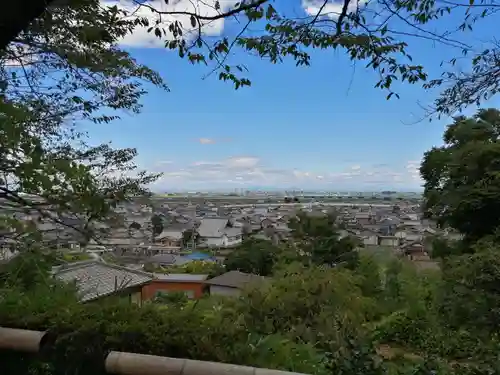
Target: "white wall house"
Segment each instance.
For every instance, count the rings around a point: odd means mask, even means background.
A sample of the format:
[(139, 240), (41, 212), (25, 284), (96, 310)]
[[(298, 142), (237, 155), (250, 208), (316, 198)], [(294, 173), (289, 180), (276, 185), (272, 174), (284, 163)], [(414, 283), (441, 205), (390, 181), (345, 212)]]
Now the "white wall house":
[(364, 245), (367, 246), (374, 246), (379, 244), (379, 238), (378, 234), (372, 231), (368, 230), (364, 230), (359, 233), (358, 237), (362, 240)]

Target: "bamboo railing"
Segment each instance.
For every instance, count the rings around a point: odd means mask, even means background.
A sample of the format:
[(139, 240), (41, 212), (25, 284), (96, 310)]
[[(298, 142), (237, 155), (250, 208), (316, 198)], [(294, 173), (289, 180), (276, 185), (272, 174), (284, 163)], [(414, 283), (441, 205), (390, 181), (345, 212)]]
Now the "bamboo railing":
[[(107, 356), (105, 360), (105, 369), (108, 374), (123, 375), (306, 375), (298, 373), (258, 368), (222, 363), (173, 358), (150, 355), (112, 351)], [(40, 352), (46, 332), (17, 329), (7, 328), (0, 327), (0, 350), (10, 350), (20, 352), (35, 354)]]

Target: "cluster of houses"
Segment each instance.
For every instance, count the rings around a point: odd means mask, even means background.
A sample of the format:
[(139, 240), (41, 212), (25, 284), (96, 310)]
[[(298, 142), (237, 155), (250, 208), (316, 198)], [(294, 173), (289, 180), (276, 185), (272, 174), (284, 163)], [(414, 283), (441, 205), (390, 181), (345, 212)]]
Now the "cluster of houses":
[[(440, 231), (432, 221), (423, 219), (418, 206), (403, 203), (398, 205), (357, 205), (347, 204), (334, 207), (327, 204), (267, 205), (244, 205), (220, 206), (207, 202), (203, 204), (163, 204), (147, 215), (129, 212), (126, 225), (144, 229), (131, 231), (127, 230), (127, 236), (121, 236), (130, 240), (130, 236), (135, 237), (135, 247), (142, 246), (148, 249), (150, 255), (157, 254), (172, 253), (199, 248), (215, 248), (224, 254), (224, 249), (229, 249), (240, 244), (245, 236), (251, 236), (272, 241), (276, 243), (287, 240), (291, 233), (288, 223), (300, 211), (313, 216), (321, 216), (330, 214), (334, 211), (340, 226), (342, 236), (353, 236), (359, 239), (366, 248), (375, 247), (391, 248), (415, 258), (425, 257), (430, 245), (428, 238), (439, 235), (449, 239), (460, 239), (460, 234), (450, 231)], [(153, 214), (161, 216), (163, 223), (163, 231), (155, 236), (151, 235), (149, 224)], [(117, 232), (110, 239), (110, 246), (115, 245), (121, 241)]]
[(432, 244), (429, 240), (437, 236), (441, 236), (450, 240), (459, 240), (462, 236), (458, 233), (451, 230), (439, 230), (432, 221), (423, 219), (418, 207), (412, 207), (402, 208), (397, 205), (391, 208), (387, 207), (374, 210), (356, 210), (346, 208), (341, 211), (340, 217), (344, 228), (341, 232), (343, 236), (351, 235), (357, 237), (363, 244), (365, 248), (380, 247), (391, 249), (398, 253), (403, 254), (413, 260), (428, 260)]
[[(64, 264), (53, 269), (54, 276), (65, 281), (76, 281), (82, 293), (83, 302), (118, 294), (138, 303), (153, 299), (160, 294), (175, 291), (182, 291), (190, 298), (198, 298), (205, 294), (237, 295), (244, 284), (261, 277), (234, 272), (230, 272), (209, 280), (208, 275), (151, 273), (144, 271), (144, 264), (151, 264), (155, 267), (181, 266), (197, 260), (212, 262), (220, 261), (247, 236), (268, 240), (278, 244), (289, 239), (292, 231), (288, 226), (289, 221), (300, 212), (319, 217), (335, 213), (341, 236), (352, 236), (358, 239), (366, 249), (387, 248), (416, 261), (428, 261), (431, 243), (427, 238), (439, 235), (449, 239), (460, 239), (460, 234), (449, 231), (440, 231), (431, 221), (423, 219), (418, 206), (400, 202), (396, 205), (362, 205), (348, 204), (332, 206), (327, 204), (307, 204), (299, 203), (294, 205), (276, 204), (218, 205), (208, 202), (195, 204), (170, 202), (153, 205), (128, 203), (117, 208), (117, 213), (124, 219), (117, 225), (101, 223), (99, 228), (105, 235), (98, 241), (85, 242), (85, 252), (92, 255), (92, 260)], [(51, 245), (69, 252), (82, 252), (81, 234), (73, 229), (80, 224), (75, 218), (65, 222), (53, 223), (39, 222), (40, 228)], [(5, 259), (14, 255), (11, 239), (5, 238), (0, 244)], [(101, 261), (106, 252), (124, 261), (115, 264)], [(211, 249), (212, 256), (196, 250)]]
[[(440, 235), (453, 239), (460, 238), (459, 234), (448, 231), (439, 232), (434, 224), (427, 220), (423, 220), (418, 206), (399, 202), (399, 205), (339, 204), (333, 207), (325, 203), (288, 205), (272, 204), (221, 205), (206, 201), (202, 203), (163, 202), (159, 201), (154, 204), (128, 203), (117, 207), (116, 211), (123, 219), (116, 225), (101, 222), (98, 229), (105, 233), (98, 241), (92, 240), (84, 245), (86, 251), (102, 254), (106, 251), (125, 256), (130, 255), (154, 256), (161, 254), (176, 254), (201, 248), (213, 248), (223, 254), (241, 243), (245, 236), (251, 236), (272, 241), (276, 243), (287, 240), (291, 232), (288, 226), (289, 220), (300, 210), (308, 215), (319, 216), (330, 214), (333, 209), (343, 229), (340, 235), (357, 237), (366, 247), (382, 246), (395, 249), (406, 254), (417, 257), (428, 251), (426, 237)], [(56, 248), (78, 251), (83, 243), (81, 234), (71, 228), (80, 226), (76, 218), (66, 218), (63, 223), (43, 222), (38, 223), (45, 239)], [(0, 245), (4, 250), (13, 248), (6, 238)], [(154, 228), (153, 217), (161, 223), (160, 231)]]
[(53, 268), (53, 277), (65, 282), (76, 282), (81, 302), (88, 302), (111, 297), (119, 297), (138, 304), (153, 300), (162, 295), (172, 293), (182, 293), (191, 299), (197, 299), (207, 294), (229, 296), (238, 296), (247, 285), (264, 281), (263, 277), (244, 273), (237, 271), (230, 271), (211, 279), (206, 274), (176, 274), (150, 273), (140, 270), (135, 270), (127, 267), (91, 260), (67, 264)]

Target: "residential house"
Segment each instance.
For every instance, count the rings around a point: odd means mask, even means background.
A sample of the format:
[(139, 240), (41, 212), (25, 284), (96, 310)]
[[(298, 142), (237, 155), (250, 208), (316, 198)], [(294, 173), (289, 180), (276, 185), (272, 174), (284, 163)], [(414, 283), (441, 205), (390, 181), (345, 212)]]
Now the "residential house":
[(414, 241), (412, 242), (408, 242), (402, 245), (401, 246), (400, 248), (404, 255), (406, 255), (409, 259), (414, 260), (421, 260), (430, 259), (424, 245), (419, 241)]
[(248, 285), (262, 283), (267, 278), (257, 275), (244, 273), (237, 271), (230, 271), (214, 278), (210, 279), (205, 282), (209, 287), (209, 291), (211, 295), (234, 296), (239, 296), (242, 290)]
[[(139, 246), (144, 244), (145, 239), (141, 238), (134, 238), (130, 237), (128, 238), (112, 238), (106, 239), (101, 241), (104, 246), (112, 250), (127, 250), (136, 248)], [(94, 244), (89, 243), (89, 246), (94, 246)]]
[(412, 222), (419, 222), (420, 224), (420, 218), (418, 214), (414, 213), (405, 213), (401, 215), (401, 219), (405, 221)]
[(141, 271), (97, 261), (83, 261), (57, 267), (54, 267), (53, 271), (54, 277), (64, 282), (76, 282), (81, 302), (87, 302), (92, 301), (106, 297), (115, 296), (126, 299), (132, 303), (142, 304), (142, 287), (154, 278), (151, 274)]
[(144, 260), (144, 265), (150, 265), (154, 267), (162, 267), (179, 266), (191, 262), (192, 260), (183, 256), (174, 254), (158, 254), (150, 257)]
[(389, 236), (389, 235), (393, 236), (397, 232), (397, 228), (401, 221), (397, 218), (391, 217), (383, 217), (378, 223), (380, 231), (381, 234)]
[(423, 239), (423, 231), (417, 228), (413, 227), (408, 227), (410, 228), (398, 228), (394, 234), (394, 236), (408, 242), (419, 241)]
[(265, 228), (272, 227), (274, 223), (271, 219), (267, 218), (264, 218), (261, 222), (261, 228)]
[(185, 227), (183, 228), (167, 227), (159, 234), (154, 238), (154, 241), (157, 246), (164, 247), (168, 249), (175, 249), (180, 250), (183, 245), (183, 234), (186, 229)]
[(372, 213), (370, 212), (357, 212), (355, 215), (356, 222), (362, 225), (370, 224), (374, 224), (375, 220), (375, 219)]
[(143, 300), (150, 300), (162, 294), (174, 293), (179, 292), (184, 292), (188, 298), (195, 299), (201, 298), (204, 295), (205, 291), (208, 287), (205, 283), (208, 275), (193, 274), (154, 274), (154, 279), (149, 283), (143, 286), (142, 291)]
[(394, 235), (399, 238), (401, 239), (405, 239), (407, 234), (405, 229), (403, 228), (399, 228), (395, 231)]
[[(75, 249), (79, 247), (79, 243), (84, 239), (83, 235), (78, 230), (71, 227), (72, 223), (68, 222), (68, 226), (47, 221), (37, 223), (37, 228), (42, 234), (43, 241), (47, 247), (57, 249)], [(79, 228), (79, 224), (75, 224), (75, 228)]]
[(255, 207), (253, 210), (253, 215), (257, 215), (266, 216), (268, 213), (268, 207)]
[(410, 242), (418, 241), (422, 241), (424, 237), (424, 235), (422, 231), (414, 228), (415, 229), (410, 229), (406, 230), (406, 232), (405, 241)]
[(361, 231), (356, 236), (362, 241), (365, 246), (375, 246), (379, 244), (378, 235), (377, 233), (371, 230), (366, 229)]
[(218, 211), (216, 207), (210, 208), (212, 207), (202, 207), (197, 210), (197, 216), (205, 218), (205, 217), (210, 218), (217, 218), (218, 216)]
[(239, 245), (242, 241), (242, 228), (237, 228), (231, 227), (228, 218), (212, 217), (203, 217), (197, 230), (199, 237), (199, 247), (230, 247)]
[(20, 253), (17, 249), (17, 241), (9, 238), (1, 238), (0, 241), (0, 264), (5, 263), (7, 263), (12, 259)]
[(384, 246), (391, 247), (395, 247), (399, 246), (400, 242), (400, 240), (398, 237), (394, 236), (379, 236), (379, 245)]
[(400, 225), (401, 226), (405, 228), (416, 228), (420, 229), (422, 226), (422, 222), (419, 220), (403, 220)]

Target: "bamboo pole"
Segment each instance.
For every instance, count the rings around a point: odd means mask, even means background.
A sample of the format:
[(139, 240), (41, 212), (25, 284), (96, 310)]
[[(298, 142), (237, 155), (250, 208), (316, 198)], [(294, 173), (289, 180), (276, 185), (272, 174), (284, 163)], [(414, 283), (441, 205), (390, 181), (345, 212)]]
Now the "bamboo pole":
[(122, 352), (111, 352), (106, 359), (105, 364), (106, 370), (109, 374), (122, 375), (305, 375), (297, 373), (257, 368), (230, 364), (173, 358)]
[(5, 349), (29, 353), (38, 353), (40, 349), (40, 345), (42, 340), (46, 333), (45, 332), (17, 329), (6, 328), (0, 327), (0, 348)]
[[(305, 375), (305, 374), (258, 368), (222, 363), (201, 361), (186, 359), (173, 358), (122, 352), (111, 351), (106, 358), (105, 363), (106, 372), (110, 374), (119, 375)], [(41, 344), (46, 332), (7, 328), (0, 327), (0, 349), (4, 349), (35, 354), (39, 352), (41, 348)]]

